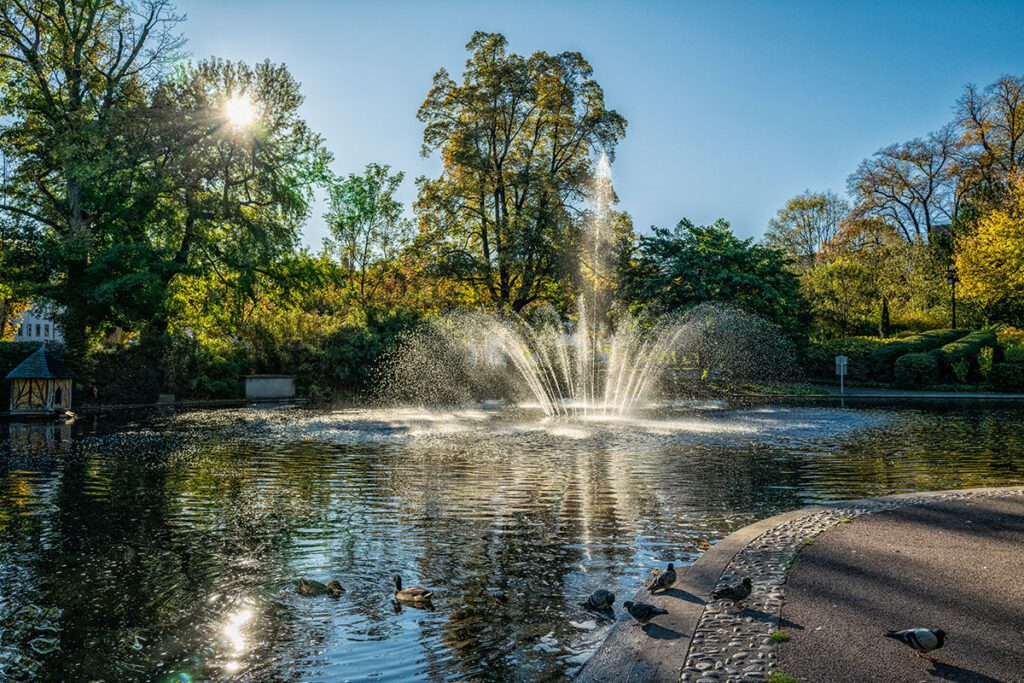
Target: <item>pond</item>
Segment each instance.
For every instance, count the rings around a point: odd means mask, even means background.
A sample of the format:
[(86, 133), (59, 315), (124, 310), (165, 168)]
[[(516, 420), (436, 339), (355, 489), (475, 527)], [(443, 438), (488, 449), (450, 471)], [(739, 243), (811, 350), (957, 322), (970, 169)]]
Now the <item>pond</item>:
[[(88, 416), (69, 426), (0, 424), (0, 680), (512, 680), (560, 680), (576, 672), (612, 626), (577, 604), (597, 587), (612, 589), (620, 602), (640, 587), (653, 569), (671, 560), (685, 566), (730, 531), (768, 515), (822, 501), (921, 490), (1024, 483), (1024, 417), (1019, 405), (892, 406), (738, 405), (703, 403), (671, 405), (630, 418), (559, 421), (529, 409), (389, 410), (253, 409)], [(431, 610), (397, 606), (392, 599), (394, 576), (437, 590)], [(299, 596), (293, 583), (300, 577), (339, 580), (347, 590), (340, 598)]]

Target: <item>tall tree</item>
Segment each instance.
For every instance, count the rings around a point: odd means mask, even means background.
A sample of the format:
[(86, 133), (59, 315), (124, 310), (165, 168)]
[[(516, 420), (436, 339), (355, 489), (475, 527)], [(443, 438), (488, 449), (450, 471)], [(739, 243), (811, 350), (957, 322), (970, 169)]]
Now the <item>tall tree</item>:
[(96, 229), (110, 217), (111, 207), (132, 207), (131, 194), (124, 189), (123, 127), (127, 118), (145, 104), (146, 86), (155, 80), (183, 43), (174, 31), (179, 18), (168, 0), (76, 0), (6, 0), (0, 3), (0, 64), (6, 84), (0, 95), (0, 146), (14, 165), (2, 210), (35, 221), (52, 243), (49, 261), (57, 264), (55, 278), (61, 286), (55, 297), (65, 307), (64, 334), (71, 345), (83, 347), (88, 317), (87, 303), (82, 296), (91, 247), (101, 239)]
[(960, 198), (959, 180), (955, 172), (957, 155), (959, 151), (959, 137), (954, 126), (947, 126), (923, 138), (918, 138), (906, 143), (890, 145), (862, 162), (848, 180), (849, 191), (855, 200), (855, 214), (860, 217), (878, 217), (899, 229), (907, 241), (928, 241), (935, 227), (951, 225), (956, 215)]
[(823, 248), (836, 234), (849, 212), (848, 202), (832, 192), (812, 192), (808, 190), (789, 200), (770, 221), (765, 234), (765, 244), (783, 253), (799, 273), (805, 271), (813, 265), (817, 256)]
[(332, 237), (325, 242), (330, 252), (339, 258), (349, 290), (358, 306), (365, 310), (373, 305), (386, 280), (397, 273), (400, 252), (409, 244), (414, 234), (414, 224), (404, 214), (403, 205), (394, 197), (404, 178), (402, 171), (392, 174), (389, 166), (370, 163), (362, 174), (351, 174), (345, 179), (336, 181), (331, 187), (329, 211), (325, 216)]
[[(172, 279), (183, 273), (208, 273), (243, 288), (255, 286), (257, 277), (273, 276), (276, 262), (291, 257), (302, 225), (308, 214), (315, 187), (327, 182), (330, 157), (320, 136), (311, 130), (298, 111), (303, 99), (299, 85), (284, 66), (265, 61), (253, 66), (213, 59), (184, 70), (155, 91), (144, 129), (149, 144), (144, 144), (154, 179), (155, 205), (143, 227), (126, 225), (110, 255), (116, 256), (128, 243), (132, 252), (147, 264), (159, 297), (139, 312), (139, 320), (149, 320), (159, 333), (167, 324), (162, 304)], [(96, 258), (107, 266), (101, 274), (108, 290), (116, 287), (122, 276), (130, 293), (141, 269), (140, 264), (121, 272), (116, 268), (121, 259)], [(118, 308), (130, 309), (124, 301)]]
[(575, 214), (591, 176), (594, 149), (612, 150), (625, 131), (626, 119), (605, 107), (603, 91), (593, 77), (591, 65), (576, 51), (554, 55), (538, 51), (527, 58), (507, 51), (507, 40), (500, 34), (477, 32), (467, 45), (470, 55), (460, 84), (444, 69), (439, 70), (417, 117), (425, 124), (423, 155), (439, 151), (444, 169), (437, 179), (420, 178), (417, 206), (422, 240), (444, 272), (470, 285), (482, 301), (495, 308), (517, 312), (560, 286), (559, 276), (565, 272), (566, 245), (574, 243)]

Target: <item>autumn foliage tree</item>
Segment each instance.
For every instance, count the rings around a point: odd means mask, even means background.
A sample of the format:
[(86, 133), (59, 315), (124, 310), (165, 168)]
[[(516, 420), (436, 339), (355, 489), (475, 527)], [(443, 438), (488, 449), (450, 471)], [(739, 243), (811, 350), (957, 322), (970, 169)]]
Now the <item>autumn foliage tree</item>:
[(956, 264), (962, 296), (978, 302), (987, 312), (991, 318), (1019, 322), (1024, 319), (1024, 177), (1018, 174), (1010, 183), (1008, 199), (1005, 203), (984, 216), (973, 231), (957, 241)]

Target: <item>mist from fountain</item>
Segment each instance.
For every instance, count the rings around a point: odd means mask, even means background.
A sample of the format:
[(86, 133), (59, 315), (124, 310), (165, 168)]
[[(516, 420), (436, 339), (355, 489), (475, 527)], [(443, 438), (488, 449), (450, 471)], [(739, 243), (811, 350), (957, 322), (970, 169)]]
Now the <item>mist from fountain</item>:
[[(514, 393), (507, 371), (512, 368), (544, 412), (550, 416), (623, 415), (647, 403), (664, 370), (687, 356), (690, 360), (718, 356), (722, 366), (743, 364), (739, 356), (724, 358), (725, 333), (748, 345), (746, 337), (771, 335), (768, 323), (729, 307), (705, 304), (685, 314), (643, 322), (618, 310), (612, 325), (610, 311), (614, 286), (613, 250), (615, 242), (613, 204), (615, 200), (610, 161), (603, 153), (598, 161), (589, 195), (591, 208), (581, 234), (576, 320), (567, 325), (552, 307), (541, 307), (530, 315), (501, 317), (481, 312), (465, 312), (444, 317), (408, 339), (386, 370), (390, 398), (432, 398), (434, 403), (456, 404), (496, 393)], [(714, 327), (719, 337), (710, 348), (705, 337)]]

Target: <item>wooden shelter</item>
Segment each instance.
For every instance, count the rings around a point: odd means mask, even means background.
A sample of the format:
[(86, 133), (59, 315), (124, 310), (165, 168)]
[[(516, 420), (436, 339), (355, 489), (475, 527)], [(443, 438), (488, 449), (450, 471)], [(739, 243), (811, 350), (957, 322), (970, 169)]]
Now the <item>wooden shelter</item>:
[(43, 345), (7, 375), (6, 379), (10, 382), (10, 411), (14, 414), (32, 415), (49, 414), (68, 410), (71, 405), (73, 375), (57, 355)]

